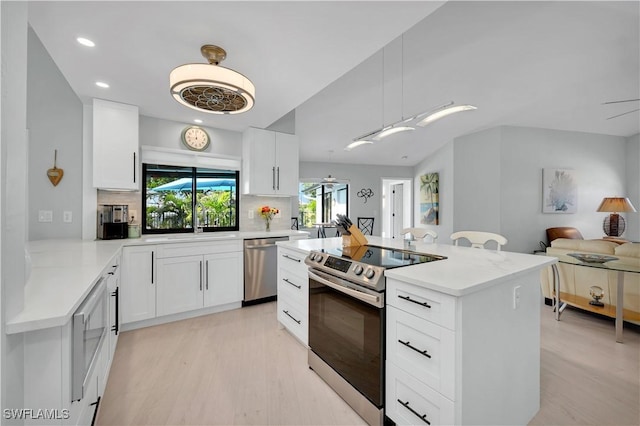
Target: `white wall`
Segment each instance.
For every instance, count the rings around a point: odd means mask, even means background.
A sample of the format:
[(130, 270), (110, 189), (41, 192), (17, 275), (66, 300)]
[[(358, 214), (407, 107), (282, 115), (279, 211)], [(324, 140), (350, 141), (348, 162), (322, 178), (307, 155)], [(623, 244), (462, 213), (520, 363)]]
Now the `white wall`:
[[(627, 185), (627, 189), (626, 194), (636, 209), (640, 212), (640, 133), (627, 139), (626, 168), (627, 175), (626, 177)], [(627, 229), (624, 235), (627, 239), (634, 241), (640, 241), (640, 213), (629, 213), (626, 215), (627, 225)]]
[[(26, 134), (27, 84), (27, 2), (0, 2), (1, 18), (1, 47), (0, 51), (1, 99), (1, 163), (0, 194), (1, 254), (0, 302), (2, 303), (0, 321), (0, 356), (1, 408), (23, 408), (23, 372), (24, 368), (22, 335), (6, 336), (5, 331), (6, 319), (14, 316), (22, 310), (24, 302), (25, 264), (24, 252), (26, 237), (27, 209), (27, 138)], [(14, 424), (18, 422), (2, 419), (3, 424)]]
[[(441, 193), (442, 227), (448, 223), (446, 209), (453, 208), (453, 230), (478, 230), (501, 233), (509, 240), (506, 250), (521, 252), (531, 252), (538, 247), (538, 241), (546, 241), (545, 228), (560, 226), (572, 226), (578, 228), (586, 239), (603, 237), (602, 222), (606, 214), (595, 212), (604, 196), (638, 196), (638, 140), (633, 138), (629, 141), (621, 137), (544, 129), (505, 126), (489, 129), (456, 139), (453, 143), (453, 172), (454, 203), (448, 203), (446, 194)], [(574, 214), (542, 214), (542, 168), (563, 168), (574, 169), (578, 183), (578, 211)], [(416, 170), (416, 177), (426, 172), (437, 171), (438, 158), (436, 154), (423, 161)], [(626, 214), (633, 227), (625, 237), (637, 240), (637, 219)], [(441, 191), (446, 191), (447, 179), (440, 176)], [(437, 165), (428, 169), (429, 164)]]
[[(348, 180), (350, 185), (349, 190), (349, 216), (355, 224), (357, 217), (375, 217), (373, 235), (381, 235), (382, 219), (382, 179), (403, 178), (413, 178), (413, 167), (345, 164), (314, 162), (300, 162), (299, 180), (307, 178), (322, 178), (330, 175), (335, 178)], [(368, 187), (375, 194), (366, 200), (357, 196), (358, 191)], [(292, 202), (292, 216), (298, 216), (298, 201), (295, 197)], [(313, 231), (311, 237), (316, 235)]]
[[(414, 222), (413, 226), (420, 227), (432, 230), (438, 234), (438, 242), (443, 243), (450, 243), (449, 237), (453, 231), (454, 217), (454, 160), (453, 162), (454, 146), (451, 142), (441, 148), (432, 155), (426, 158), (414, 167), (414, 186), (413, 190), (414, 210)], [(439, 173), (439, 225), (425, 225), (420, 223), (421, 216), (420, 209), (420, 176), (428, 173)]]
[[(83, 181), (82, 168), (83, 106), (33, 30), (29, 27), (28, 38), (27, 96), (27, 126), (29, 130), (29, 160), (28, 164), (29, 176), (29, 240), (57, 238), (80, 238), (82, 234), (82, 187)], [(45, 172), (54, 166), (54, 150), (57, 150), (57, 167), (63, 169), (64, 176), (57, 186), (53, 186)], [(49, 223), (38, 222), (38, 210), (51, 210), (53, 214), (53, 222)], [(63, 211), (72, 211), (72, 223), (63, 223)]]

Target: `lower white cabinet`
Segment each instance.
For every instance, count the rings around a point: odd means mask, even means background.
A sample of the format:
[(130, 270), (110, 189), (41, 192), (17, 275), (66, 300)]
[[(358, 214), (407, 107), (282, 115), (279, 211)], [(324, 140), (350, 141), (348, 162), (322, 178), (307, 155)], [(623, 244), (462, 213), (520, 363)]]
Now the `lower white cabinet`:
[(122, 323), (128, 323), (155, 318), (156, 314), (156, 268), (157, 246), (151, 245), (142, 245), (140, 246), (128, 246), (123, 248), (121, 280), (122, 279), (121, 291)]
[(279, 246), (278, 248), (277, 301), (277, 317), (279, 322), (304, 345), (308, 346), (308, 282), (307, 267), (304, 261), (306, 255), (298, 251)]
[(175, 243), (152, 246), (137, 246), (125, 247), (123, 255), (122, 288), (123, 313), (122, 318), (123, 323), (129, 323), (235, 303), (241, 303), (243, 294), (243, 260), (241, 239), (230, 241), (183, 243)]
[[(469, 294), (454, 296), (391, 278), (386, 279), (386, 371), (385, 414), (398, 425), (441, 424), (471, 425), (484, 424), (527, 424), (540, 408), (540, 373), (539, 284), (537, 271), (517, 276)], [(516, 289), (520, 292), (522, 303), (514, 308), (513, 295)]]

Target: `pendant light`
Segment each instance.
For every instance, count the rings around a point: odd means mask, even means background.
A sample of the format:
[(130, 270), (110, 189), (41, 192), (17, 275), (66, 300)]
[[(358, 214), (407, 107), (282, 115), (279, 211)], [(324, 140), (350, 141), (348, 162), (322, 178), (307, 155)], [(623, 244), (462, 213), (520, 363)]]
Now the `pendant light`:
[(237, 114), (247, 111), (253, 107), (255, 100), (255, 88), (252, 82), (242, 74), (219, 65), (226, 57), (226, 51), (220, 47), (213, 45), (203, 45), (200, 53), (208, 60), (210, 64), (186, 64), (173, 69), (170, 75), (170, 91), (175, 100), (188, 107), (203, 112), (218, 114)]
[[(373, 143), (393, 134), (402, 132), (415, 130), (416, 128), (407, 124), (413, 121), (420, 120), (414, 125), (424, 127), (439, 119), (458, 112), (474, 110), (478, 108), (470, 104), (456, 105), (452, 100), (451, 102), (425, 112), (420, 113), (407, 118), (402, 117), (400, 120), (376, 130), (357, 137), (348, 145), (344, 149), (348, 151), (360, 146)], [(402, 52), (401, 75), (401, 113), (403, 113), (404, 99), (404, 34), (402, 34)], [(382, 103), (384, 111), (384, 47), (382, 53), (383, 60), (382, 71), (383, 75), (382, 84)], [(384, 112), (383, 113), (383, 126), (384, 124)]]

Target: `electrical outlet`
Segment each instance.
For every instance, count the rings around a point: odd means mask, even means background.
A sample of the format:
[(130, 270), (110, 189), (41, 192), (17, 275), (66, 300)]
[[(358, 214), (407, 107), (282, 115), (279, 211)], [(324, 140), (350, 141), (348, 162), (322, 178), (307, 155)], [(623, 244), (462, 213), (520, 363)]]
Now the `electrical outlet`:
[(521, 287), (522, 286), (515, 286), (513, 290), (513, 309), (515, 310), (519, 308), (520, 307)]
[(41, 222), (45, 223), (49, 223), (53, 221), (53, 212), (50, 210), (40, 210), (38, 216), (38, 221)]
[(129, 221), (134, 221), (135, 219), (139, 219), (137, 212), (137, 210), (132, 209), (130, 210), (129, 211)]
[(253, 219), (254, 217), (254, 213), (253, 209), (250, 209), (248, 212), (248, 217), (249, 219)]
[(72, 211), (64, 211), (63, 214), (63, 222), (66, 223), (72, 223)]

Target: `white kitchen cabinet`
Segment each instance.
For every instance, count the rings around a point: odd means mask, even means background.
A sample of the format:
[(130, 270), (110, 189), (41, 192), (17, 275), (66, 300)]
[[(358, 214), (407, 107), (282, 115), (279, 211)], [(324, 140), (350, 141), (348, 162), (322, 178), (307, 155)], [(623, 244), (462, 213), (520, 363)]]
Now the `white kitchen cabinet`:
[(93, 99), (93, 186), (96, 188), (118, 190), (140, 190), (139, 141), (139, 115), (137, 106), (123, 104), (97, 99)]
[(157, 302), (157, 316), (173, 314), (203, 308), (203, 256), (187, 256), (158, 259)]
[(172, 244), (164, 245), (159, 251), (157, 271), (157, 315), (161, 316), (191, 311), (199, 309), (236, 303), (241, 304), (243, 291), (243, 265), (241, 240), (207, 243), (196, 243)]
[(297, 137), (294, 135), (254, 128), (249, 128), (243, 134), (243, 165), (242, 170), (243, 194), (266, 195), (298, 196), (299, 163), (299, 150)]
[(441, 424), (527, 424), (539, 409), (540, 380), (539, 359), (539, 307), (537, 303), (529, 303), (514, 307), (513, 296), (516, 286), (521, 292), (522, 300), (539, 300), (538, 272), (532, 272), (515, 277), (481, 290), (460, 296), (454, 296), (413, 284), (390, 278), (386, 279), (386, 390), (385, 414), (397, 424), (426, 424), (425, 419), (433, 426)]
[(296, 250), (279, 246), (278, 248), (277, 305), (277, 317), (279, 322), (304, 345), (308, 347), (308, 282), (307, 267), (304, 261), (306, 255)]
[(204, 307), (207, 307), (237, 302), (241, 302), (243, 298), (243, 260), (241, 252), (229, 252), (225, 253), (210, 254), (204, 256), (205, 278)]
[(154, 318), (156, 317), (156, 283), (157, 279), (156, 268), (156, 261), (157, 247), (153, 245), (148, 245), (144, 246), (129, 246), (123, 248), (122, 267), (121, 277), (122, 283), (120, 287), (122, 314), (122, 324)]

